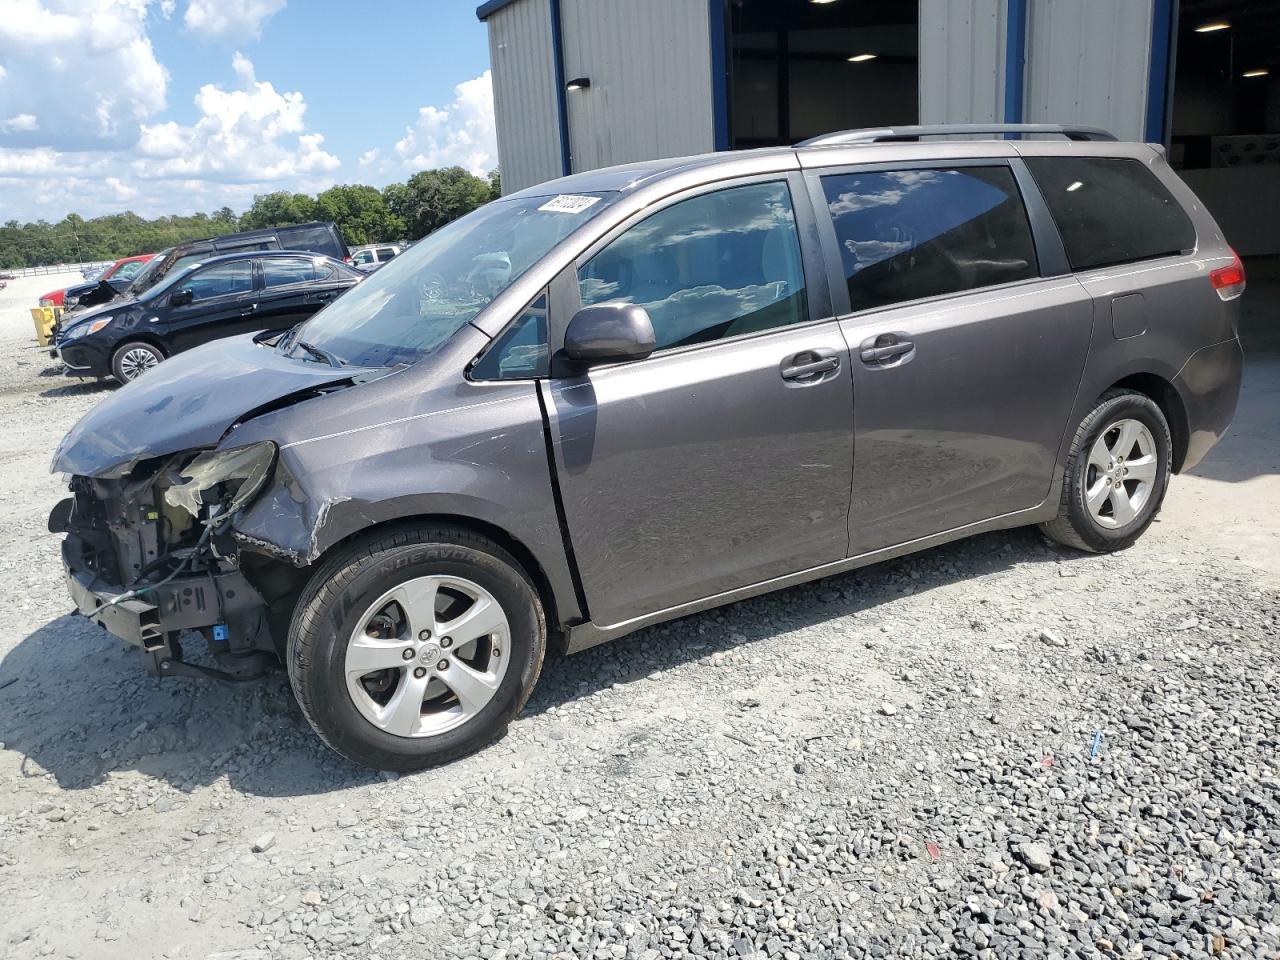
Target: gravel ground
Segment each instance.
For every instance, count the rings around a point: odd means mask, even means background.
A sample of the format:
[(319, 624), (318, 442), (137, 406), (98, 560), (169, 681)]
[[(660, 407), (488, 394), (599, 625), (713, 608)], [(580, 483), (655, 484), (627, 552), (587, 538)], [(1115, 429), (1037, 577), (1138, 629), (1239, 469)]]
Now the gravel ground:
[[(0, 576), (7, 598), (0, 625), (0, 956), (105, 958), (540, 957), (1275, 957), (1280, 955), (1280, 686), (1276, 640), (1280, 619), (1280, 437), (1273, 412), (1280, 389), (1280, 356), (1259, 336), (1236, 428), (1200, 470), (1176, 479), (1161, 520), (1134, 549), (1104, 558), (1065, 552), (1029, 530), (990, 535), (674, 623), (547, 665), (530, 705), (500, 744), (447, 768), (398, 779), (368, 773), (325, 751), (299, 717), (282, 674), (242, 688), (144, 677), (136, 654), (70, 615), (45, 514), (63, 492), (46, 467), (57, 438), (108, 389), (59, 379), (30, 344), (26, 307), (39, 292), (20, 280), (0, 295)], [(1253, 321), (1272, 322), (1280, 297), (1263, 276), (1250, 296)]]

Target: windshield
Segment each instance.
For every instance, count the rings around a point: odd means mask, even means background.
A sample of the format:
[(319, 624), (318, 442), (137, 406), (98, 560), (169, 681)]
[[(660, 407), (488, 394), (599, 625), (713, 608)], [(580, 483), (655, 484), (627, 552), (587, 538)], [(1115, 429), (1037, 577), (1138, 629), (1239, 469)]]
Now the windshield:
[(324, 352), (341, 362), (363, 366), (388, 366), (414, 362), (437, 347), (470, 321), (554, 246), (612, 202), (613, 194), (582, 194), (494, 201), (441, 229), (406, 250), (304, 324), (286, 343)]

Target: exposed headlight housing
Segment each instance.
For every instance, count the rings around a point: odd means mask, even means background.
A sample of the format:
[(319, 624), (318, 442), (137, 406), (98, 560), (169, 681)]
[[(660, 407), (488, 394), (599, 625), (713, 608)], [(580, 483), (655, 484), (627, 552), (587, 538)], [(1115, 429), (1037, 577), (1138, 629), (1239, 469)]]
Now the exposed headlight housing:
[(185, 510), (194, 517), (199, 518), (202, 506), (217, 500), (206, 500), (205, 494), (221, 486), (226, 488), (221, 493), (225, 507), (217, 516), (229, 517), (248, 504), (264, 485), (274, 464), (277, 451), (276, 445), (268, 440), (241, 447), (200, 454), (179, 472), (184, 482), (169, 487), (164, 494), (167, 503)]

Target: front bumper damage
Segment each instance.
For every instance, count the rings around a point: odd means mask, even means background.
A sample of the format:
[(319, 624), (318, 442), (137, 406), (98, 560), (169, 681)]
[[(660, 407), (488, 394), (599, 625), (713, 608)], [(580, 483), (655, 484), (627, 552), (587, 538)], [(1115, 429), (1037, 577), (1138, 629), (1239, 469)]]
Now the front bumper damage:
[[(69, 592), (79, 614), (144, 653), (148, 674), (156, 676), (192, 676), (223, 680), (251, 680), (266, 671), (258, 650), (233, 649), (232, 638), (258, 632), (267, 604), (240, 571), (177, 578), (150, 592), (136, 597), (121, 586), (110, 584), (88, 571), (75, 569), (70, 559), (78, 547), (75, 536), (68, 536), (63, 545), (64, 571)], [(205, 633), (210, 652), (219, 664), (218, 669), (185, 662), (179, 636), (186, 631)]]
[[(263, 674), (281, 652), (264, 586), (271, 578), (250, 569), (255, 561), (241, 556), (228, 531), (211, 522), (208, 505), (195, 517), (165, 501), (164, 493), (181, 474), (172, 462), (153, 469), (154, 477), (97, 480), (77, 476), (71, 483), (73, 497), (60, 503), (50, 516), (49, 530), (66, 534), (61, 549), (67, 588), (78, 613), (143, 653), (148, 673), (157, 676), (189, 676), (231, 681), (252, 679)], [(216, 667), (185, 660), (183, 643), (201, 634)]]

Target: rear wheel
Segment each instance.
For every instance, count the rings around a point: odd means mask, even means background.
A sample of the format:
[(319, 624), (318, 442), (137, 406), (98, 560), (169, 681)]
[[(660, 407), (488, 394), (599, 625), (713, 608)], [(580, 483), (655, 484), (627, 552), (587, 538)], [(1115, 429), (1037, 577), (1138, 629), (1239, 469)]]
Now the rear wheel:
[(538, 677), (545, 649), (545, 624), (539, 597), (515, 560), (494, 542), (461, 528), (423, 528), (405, 530), (350, 545), (323, 566), (300, 598), (289, 633), (287, 659), (291, 681), (304, 715), (328, 746), (354, 762), (379, 769), (407, 771), (447, 762), (478, 749), (500, 735), (525, 703)]
[(1147, 396), (1134, 392), (1117, 390), (1106, 393), (1081, 423), (1074, 438), (1064, 479), (1062, 501), (1058, 517), (1040, 527), (1047, 536), (1066, 545), (1093, 552), (1107, 552), (1122, 549), (1132, 544), (1149, 527), (1165, 496), (1171, 471), (1172, 445), (1168, 424), (1159, 407)]
[(165, 359), (163, 353), (153, 344), (142, 341), (129, 341), (117, 348), (112, 357), (112, 372), (116, 379), (122, 383), (130, 382), (156, 366)]

